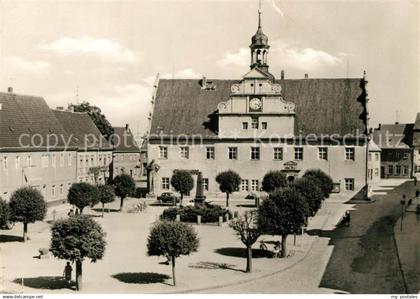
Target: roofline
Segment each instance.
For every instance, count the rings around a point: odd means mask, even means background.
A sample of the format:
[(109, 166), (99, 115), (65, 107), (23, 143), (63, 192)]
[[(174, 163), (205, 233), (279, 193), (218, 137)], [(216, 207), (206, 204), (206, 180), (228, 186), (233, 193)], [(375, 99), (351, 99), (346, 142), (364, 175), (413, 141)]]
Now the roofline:
[[(291, 81), (304, 80), (308, 81), (313, 80), (363, 80), (363, 77), (353, 77), (351, 78), (286, 78), (284, 79), (276, 78), (275, 81)], [(159, 81), (198, 81), (202, 79), (203, 78), (160, 78)], [(243, 80), (243, 78), (207, 78), (207, 80), (214, 81), (238, 81), (238, 82)], [(268, 79), (266, 78), (261, 78), (264, 79)]]

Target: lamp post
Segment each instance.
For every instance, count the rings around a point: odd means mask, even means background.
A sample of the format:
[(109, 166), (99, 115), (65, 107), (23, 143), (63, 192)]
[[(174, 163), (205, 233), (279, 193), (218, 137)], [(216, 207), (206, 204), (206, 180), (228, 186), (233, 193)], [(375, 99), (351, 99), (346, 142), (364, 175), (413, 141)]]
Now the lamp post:
[(402, 233), (403, 227), (403, 221), (404, 215), (405, 201), (405, 197), (406, 199), (405, 193), (402, 197), (404, 198), (400, 201), (401, 207), (401, 224), (400, 229)]

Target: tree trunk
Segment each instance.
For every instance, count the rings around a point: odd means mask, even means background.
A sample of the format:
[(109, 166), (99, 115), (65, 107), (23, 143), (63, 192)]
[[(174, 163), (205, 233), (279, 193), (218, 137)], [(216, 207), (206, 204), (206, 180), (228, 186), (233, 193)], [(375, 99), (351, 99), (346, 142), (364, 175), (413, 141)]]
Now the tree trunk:
[(83, 213), (83, 209), (85, 208), (80, 208), (79, 210), (81, 215)]
[(120, 211), (122, 211), (124, 199), (124, 197), (121, 197), (120, 204)]
[(252, 271), (252, 246), (247, 246), (247, 259), (246, 272), (249, 273)]
[(29, 223), (25, 222), (23, 224), (23, 242), (26, 242), (27, 240), (27, 238), (28, 224)]
[(226, 196), (226, 207), (229, 207), (229, 194), (227, 191)]
[(286, 245), (287, 235), (282, 235), (281, 246), (281, 256), (282, 258), (286, 257), (287, 246)]
[(173, 281), (173, 285), (176, 286), (176, 282), (175, 269), (175, 256), (172, 256), (172, 273)]
[(82, 261), (78, 260), (76, 262), (76, 289), (77, 291), (81, 291), (82, 289)]
[(102, 217), (104, 217), (104, 203), (102, 203)]

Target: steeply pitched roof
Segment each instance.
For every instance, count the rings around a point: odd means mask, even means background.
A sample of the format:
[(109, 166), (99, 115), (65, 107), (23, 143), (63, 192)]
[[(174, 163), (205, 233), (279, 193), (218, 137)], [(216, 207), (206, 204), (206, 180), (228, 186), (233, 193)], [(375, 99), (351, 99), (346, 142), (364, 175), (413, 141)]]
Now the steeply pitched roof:
[[(295, 103), (296, 119), (296, 127), (295, 134), (338, 134), (342, 136), (346, 134), (356, 134), (357, 128), (362, 133), (364, 129), (363, 124), (359, 117), (363, 109), (357, 99), (362, 92), (360, 85), (360, 79), (301, 79), (297, 80), (275, 80), (281, 84), (283, 97), (288, 101)], [(202, 90), (198, 80), (190, 79), (159, 80), (152, 120), (151, 134), (159, 134), (160, 130), (164, 134), (178, 135), (183, 134), (189, 135), (198, 134), (209, 137), (216, 137), (215, 130), (217, 117), (216, 113), (218, 103), (229, 99), (231, 85), (240, 81), (236, 80), (211, 80), (216, 86), (215, 90)]]
[(112, 142), (114, 146), (114, 152), (139, 153), (140, 153), (140, 150), (138, 146), (130, 129), (125, 127), (114, 127), (114, 133), (113, 135)]
[(420, 130), (420, 112), (418, 113), (417, 113), (415, 122), (414, 126), (414, 130)]
[(113, 149), (109, 142), (105, 139), (98, 129), (93, 121), (87, 113), (70, 112), (66, 111), (56, 110), (52, 110), (57, 119), (58, 119), (66, 131), (68, 135), (72, 137), (74, 142), (79, 146), (79, 150), (108, 150)]
[(413, 130), (414, 124), (382, 124), (379, 130), (375, 130), (373, 133), (373, 139), (376, 144), (382, 149), (401, 149), (408, 148), (412, 145), (413, 139)]
[(372, 152), (378, 152), (378, 151), (380, 152), (381, 150), (379, 146), (371, 139), (370, 141), (369, 139), (369, 151)]
[[(0, 93), (0, 102), (1, 106), (0, 113), (0, 149), (16, 148), (22, 150), (26, 148), (26, 144), (31, 145), (30, 139), (34, 136), (34, 143), (27, 150), (39, 148), (44, 148), (48, 146), (50, 149), (59, 148), (64, 148), (65, 144), (64, 140), (68, 140), (66, 132), (60, 123), (52, 112), (43, 98), (25, 95), (20, 95), (12, 93)], [(56, 140), (46, 137), (54, 135), (58, 137), (56, 146), (55, 144)], [(24, 146), (23, 148), (18, 140), (21, 135), (21, 140)], [(76, 145), (71, 142), (70, 146), (74, 147)]]

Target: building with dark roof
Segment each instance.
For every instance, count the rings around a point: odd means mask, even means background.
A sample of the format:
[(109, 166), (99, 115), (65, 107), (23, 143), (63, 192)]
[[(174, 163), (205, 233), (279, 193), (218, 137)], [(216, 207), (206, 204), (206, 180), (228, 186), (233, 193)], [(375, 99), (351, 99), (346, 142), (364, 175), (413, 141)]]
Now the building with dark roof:
[(413, 150), (413, 176), (414, 174), (419, 181), (420, 179), (420, 112), (418, 113), (417, 113), (415, 122), (413, 128), (413, 136), (412, 140)]
[(39, 97), (15, 94), (10, 87), (8, 93), (0, 93), (0, 197), (8, 199), (14, 190), (22, 186), (31, 186), (40, 190), (47, 202), (65, 200), (69, 186), (76, 180), (76, 159), (77, 145), (70, 137), (52, 112), (43, 98)]
[(110, 166), (112, 162), (112, 155), (113, 147), (103, 136), (87, 113), (83, 113), (60, 110), (51, 110), (62, 126), (67, 134), (77, 146), (77, 169), (76, 182), (85, 182), (99, 184), (105, 183), (110, 176)]
[(394, 124), (381, 124), (372, 134), (374, 142), (381, 148), (381, 178), (409, 178), (412, 176), (413, 166), (413, 132), (414, 124), (404, 124), (396, 123)]
[(312, 167), (322, 169), (334, 179), (336, 193), (342, 190), (356, 192), (367, 184), (367, 148), (365, 132), (367, 115), (364, 105), (367, 100), (365, 87), (367, 82), (364, 78), (346, 79), (293, 79), (284, 79), (284, 72), (278, 80), (269, 70), (268, 57), (270, 48), (267, 36), (263, 32), (259, 13), (258, 30), (251, 39), (250, 52), (251, 59), (250, 70), (239, 80), (212, 80), (204, 77), (200, 80), (188, 79), (165, 79), (158, 82), (152, 101), (154, 105), (148, 139), (149, 176), (151, 193), (159, 193), (170, 190), (170, 179), (175, 169), (191, 169), (193, 173), (202, 172), (204, 188), (208, 195), (221, 194), (215, 181), (217, 173), (230, 169), (235, 170), (243, 178), (239, 193), (259, 192), (263, 175), (271, 169), (283, 171), (291, 182)]
[(128, 124), (124, 127), (114, 127), (114, 133), (112, 137), (111, 141), (114, 147), (113, 154), (112, 170), (113, 170), (112, 176), (114, 177), (121, 174), (127, 174), (131, 176), (136, 182), (140, 181), (142, 174), (142, 165), (140, 148), (139, 148), (131, 131)]

